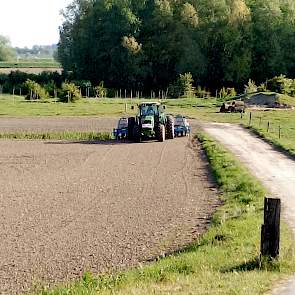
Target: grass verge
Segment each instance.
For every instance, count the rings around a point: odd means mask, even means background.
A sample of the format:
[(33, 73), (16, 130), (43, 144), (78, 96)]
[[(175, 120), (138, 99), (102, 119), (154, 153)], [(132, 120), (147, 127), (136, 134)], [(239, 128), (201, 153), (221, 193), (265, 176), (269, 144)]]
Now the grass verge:
[(69, 140), (90, 141), (104, 141), (111, 140), (112, 138), (112, 134), (107, 132), (103, 133), (99, 132), (75, 132), (67, 131), (65, 132), (56, 132), (34, 133), (23, 132), (15, 133), (0, 133), (0, 139), (5, 139), (28, 140)]
[(263, 220), (263, 202), (265, 191), (257, 181), (226, 151), (204, 134), (199, 134), (199, 139), (208, 157), (213, 173), (221, 191), (223, 204), (215, 215), (209, 230), (199, 241), (180, 252), (145, 266), (115, 275), (104, 275), (94, 276), (87, 274), (79, 281), (51, 290), (44, 289), (36, 293), (40, 295), (109, 294), (206, 294), (212, 295), (216, 294), (263, 294), (270, 289), (277, 280), (289, 275), (295, 271), (295, 260), (292, 236), (285, 225), (282, 230), (282, 245), (280, 258), (274, 261), (259, 263), (260, 228)]
[(284, 152), (290, 156), (294, 158), (295, 158), (295, 143), (292, 139), (292, 143), (289, 136), (283, 139), (273, 135), (266, 132), (262, 129), (254, 126), (251, 126), (247, 128), (252, 131), (252, 132), (260, 137), (267, 142), (271, 144), (275, 147), (282, 152)]

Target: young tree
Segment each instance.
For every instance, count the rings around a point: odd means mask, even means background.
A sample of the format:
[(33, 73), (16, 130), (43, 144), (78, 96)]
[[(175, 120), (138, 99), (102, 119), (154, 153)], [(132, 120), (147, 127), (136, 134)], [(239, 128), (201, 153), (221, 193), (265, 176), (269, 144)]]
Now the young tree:
[(0, 61), (8, 61), (14, 59), (16, 56), (16, 54), (14, 50), (11, 46), (9, 38), (8, 38), (4, 36), (0, 35)]

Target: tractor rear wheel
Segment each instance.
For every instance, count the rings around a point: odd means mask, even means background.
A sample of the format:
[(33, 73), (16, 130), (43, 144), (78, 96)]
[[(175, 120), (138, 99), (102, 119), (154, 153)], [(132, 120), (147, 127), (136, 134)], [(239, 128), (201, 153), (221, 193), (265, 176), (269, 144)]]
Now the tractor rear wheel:
[(166, 126), (166, 131), (167, 139), (174, 139), (175, 135), (174, 126), (174, 120), (173, 116), (168, 115), (167, 118), (166, 124), (165, 128)]
[(135, 124), (135, 117), (129, 117), (128, 120), (128, 139), (131, 140), (133, 139), (133, 131)]
[(138, 125), (134, 125), (133, 132), (132, 131), (133, 138), (135, 142), (141, 142), (141, 136), (140, 127)]
[(157, 127), (157, 140), (161, 142), (164, 142), (165, 140), (165, 134), (166, 134), (165, 130), (165, 126), (161, 124), (160, 123)]

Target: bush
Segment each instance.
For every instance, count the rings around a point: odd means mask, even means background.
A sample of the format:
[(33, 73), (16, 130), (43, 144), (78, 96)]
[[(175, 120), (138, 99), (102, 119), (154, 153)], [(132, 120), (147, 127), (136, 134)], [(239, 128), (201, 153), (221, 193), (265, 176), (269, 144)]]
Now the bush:
[(28, 95), (27, 93), (26, 99), (29, 100), (37, 100), (41, 99), (42, 100), (50, 98), (46, 90), (40, 85), (34, 81), (28, 79), (24, 84), (25, 89), (26, 88)]
[(196, 96), (199, 98), (207, 98), (211, 96), (211, 92), (205, 88), (203, 90), (201, 86), (197, 86), (196, 90), (195, 91)]
[(267, 80), (267, 88), (271, 91), (282, 94), (294, 95), (295, 93), (295, 80), (293, 80), (288, 78), (287, 79), (285, 75), (279, 75), (281, 76), (277, 76), (269, 80)]
[(223, 99), (232, 98), (236, 96), (237, 94), (236, 90), (234, 89), (236, 88), (227, 88), (223, 87), (219, 92), (219, 97)]
[(266, 83), (261, 83), (263, 84), (259, 84), (261, 85), (257, 87), (257, 91), (260, 92), (266, 92), (267, 91), (267, 87)]
[(104, 82), (102, 82), (104, 81), (100, 82), (99, 86), (97, 86), (95, 87), (95, 91), (96, 97), (101, 98), (106, 98), (107, 96), (107, 90), (104, 86)]
[(173, 98), (186, 97), (194, 97), (196, 93), (196, 91), (193, 85), (193, 83), (194, 81), (191, 73), (187, 73), (183, 74), (180, 74), (178, 80), (173, 84), (169, 85), (168, 90), (168, 95)]
[(249, 80), (247, 85), (245, 85), (245, 93), (248, 94), (254, 93), (258, 91), (258, 88), (253, 80), (249, 79), (251, 80)]
[(66, 82), (62, 84), (62, 88), (60, 92), (59, 93), (60, 101), (68, 103), (69, 102), (74, 102), (80, 99), (81, 99), (81, 94), (79, 88), (73, 83), (66, 83)]

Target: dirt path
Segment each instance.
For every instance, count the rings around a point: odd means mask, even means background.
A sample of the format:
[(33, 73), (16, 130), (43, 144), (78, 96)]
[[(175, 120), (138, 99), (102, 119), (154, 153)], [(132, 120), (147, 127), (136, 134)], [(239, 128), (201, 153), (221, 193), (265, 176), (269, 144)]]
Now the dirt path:
[[(295, 192), (294, 188), (295, 180), (295, 161), (289, 158), (283, 154), (275, 150), (268, 144), (244, 129), (236, 125), (226, 124), (219, 124), (203, 124), (204, 130), (219, 141), (234, 153), (240, 159), (265, 186), (270, 192), (272, 197), (278, 197), (282, 199), (284, 217), (289, 224), (295, 235)], [(286, 295), (290, 295), (294, 294), (295, 278), (283, 288), (278, 290), (275, 294)]]
[(125, 268), (174, 250), (193, 241), (208, 226), (208, 219), (215, 210), (218, 203), (215, 191), (208, 178), (206, 164), (197, 148), (193, 148), (187, 138), (179, 138), (165, 143), (151, 142), (136, 144), (96, 144), (29, 141), (0, 141), (0, 294), (18, 294), (31, 288), (35, 284), (54, 284), (80, 277), (85, 271), (98, 272)]

